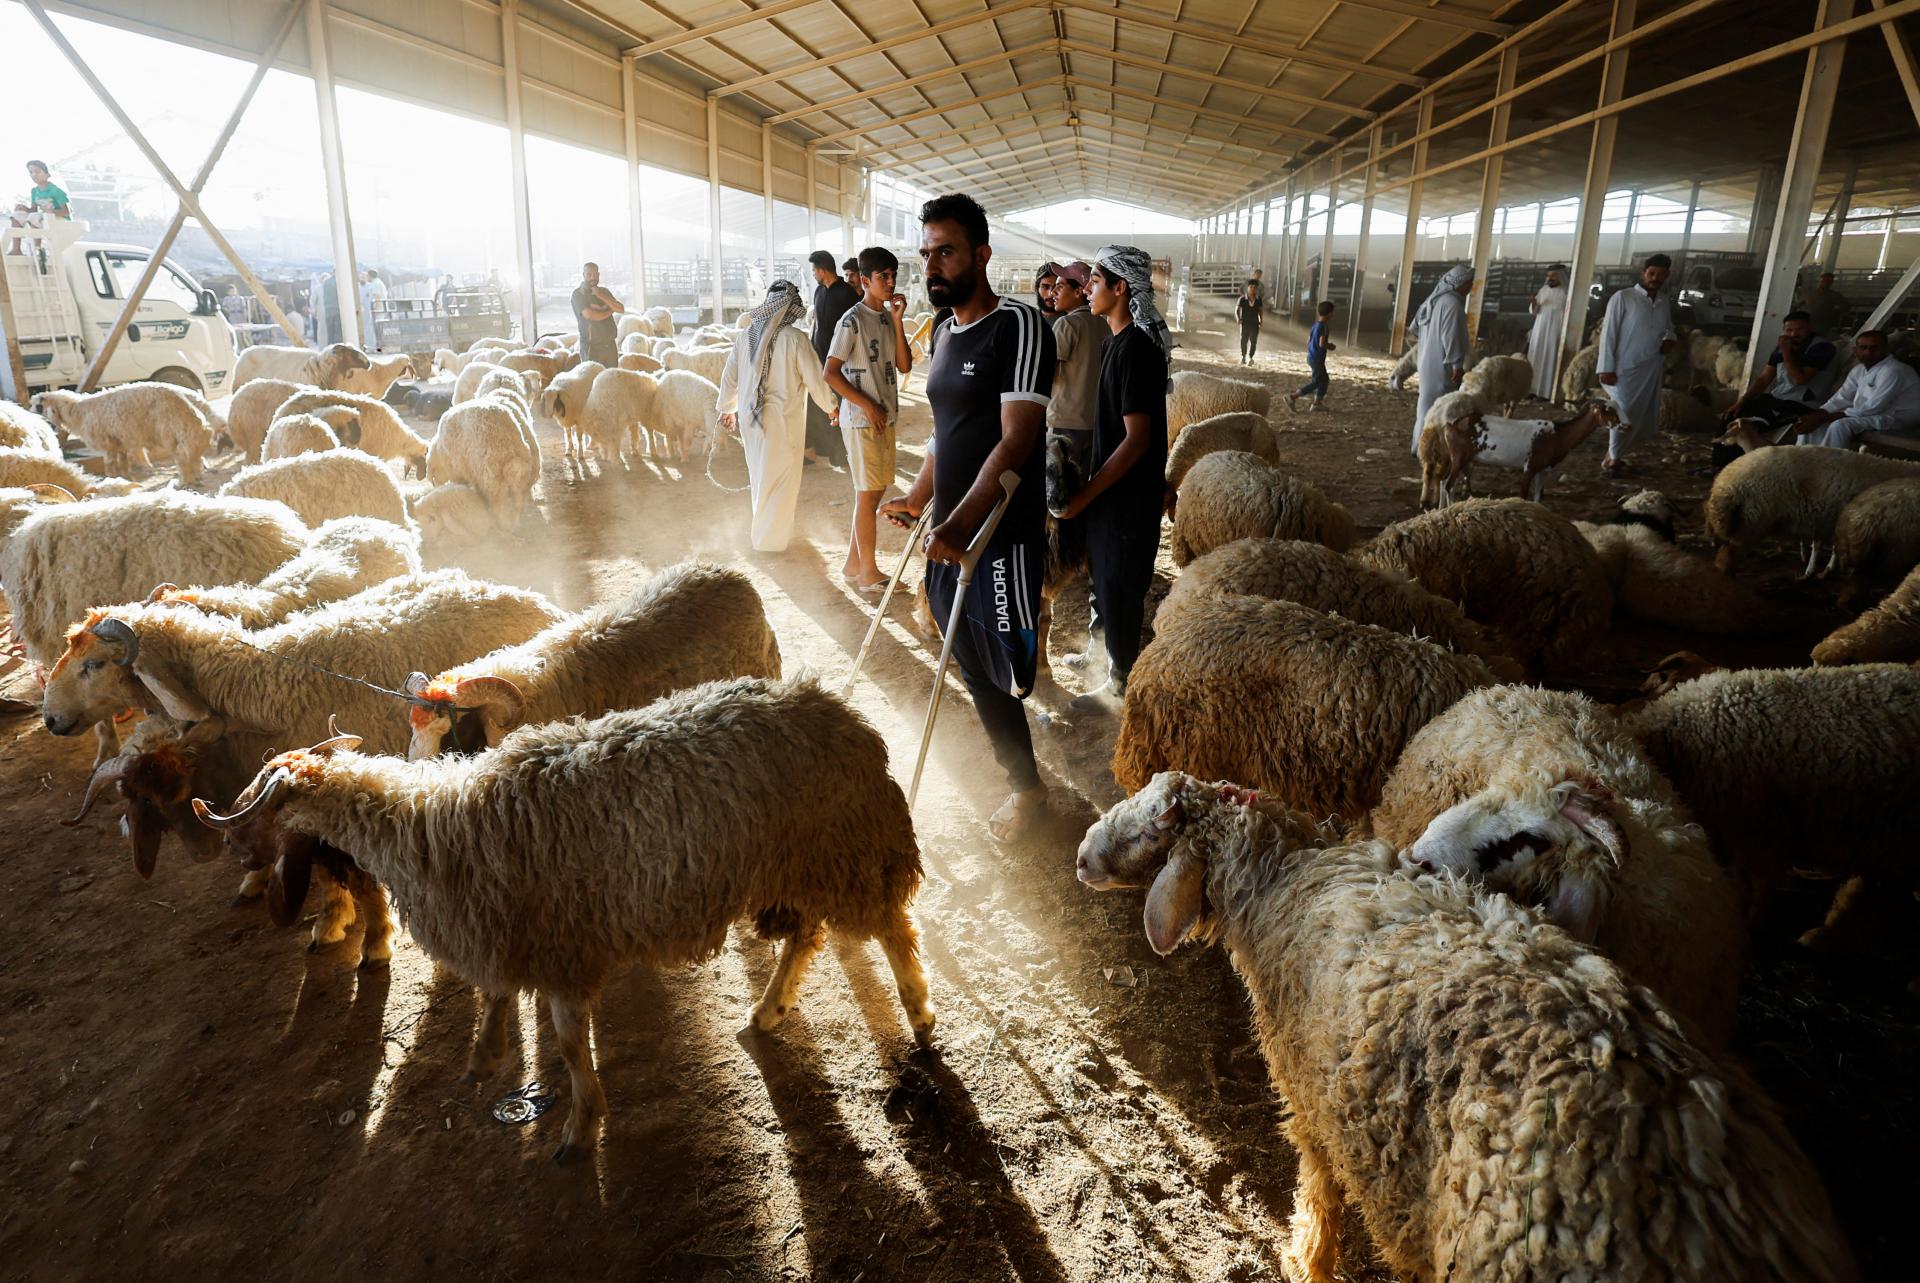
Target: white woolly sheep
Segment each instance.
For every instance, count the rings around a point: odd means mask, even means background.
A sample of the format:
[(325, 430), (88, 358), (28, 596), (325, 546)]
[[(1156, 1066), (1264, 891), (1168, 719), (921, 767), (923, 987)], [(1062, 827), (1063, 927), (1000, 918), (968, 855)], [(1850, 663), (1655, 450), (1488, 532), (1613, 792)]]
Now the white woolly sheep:
[(57, 455), (49, 455), (25, 448), (0, 447), (0, 488), (22, 488), (39, 485), (57, 486), (78, 499), (88, 497), (94, 487), (95, 479)]
[(54, 427), (42, 415), (0, 397), (0, 447), (45, 455), (58, 458), (62, 453), (58, 435)]
[(261, 461), (265, 463), (294, 457), (301, 454), (331, 451), (341, 448), (341, 441), (329, 424), (315, 415), (303, 413), (279, 416), (271, 425), (261, 448)]
[(1498, 408), (1509, 414), (1513, 405), (1525, 399), (1530, 393), (1534, 379), (1532, 367), (1524, 355), (1487, 355), (1465, 372), (1460, 389), (1477, 397), (1490, 412)]
[(1847, 576), (1862, 573), (1892, 581), (1902, 577), (1920, 561), (1920, 476), (1872, 485), (1847, 503), (1836, 520), (1832, 538), (1833, 554), (1827, 572)]
[(279, 406), (275, 415), (318, 413), (332, 425), (343, 444), (383, 460), (404, 462), (408, 474), (424, 476), (428, 442), (409, 427), (393, 407), (376, 398), (345, 391), (300, 389)]
[(411, 357), (404, 352), (387, 356), (370, 356), (368, 368), (350, 370), (342, 377), (338, 390), (378, 399), (383, 397), (395, 382), (403, 378), (413, 377), (415, 373)]
[(675, 324), (671, 311), (664, 307), (647, 308), (643, 316), (650, 323), (654, 336), (664, 338), (671, 338), (674, 332)]
[(391, 472), (378, 460), (362, 452), (342, 448), (278, 459), (241, 470), (219, 490), (219, 496), (274, 500), (285, 504), (310, 526), (344, 516), (368, 516), (403, 526), (409, 524), (405, 499)]
[(1212, 597), (1183, 607), (1141, 652), (1131, 672), (1112, 760), (1113, 777), (1125, 789), (1141, 788), (1157, 771), (1177, 769), (1242, 781), (1314, 814), (1358, 818), (1376, 803), (1383, 782), (1410, 734), (1470, 690), (1495, 680), (1484, 662), (1402, 634), (1282, 601), (1233, 595)]
[(584, 454), (586, 448), (581, 420), (585, 414), (595, 380), (607, 367), (598, 362), (585, 361), (563, 373), (541, 391), (534, 404), (541, 416), (553, 420), (562, 428), (564, 455), (571, 457), (577, 452)]
[(462, 484), (443, 484), (435, 487), (411, 501), (410, 511), (421, 532), (423, 547), (442, 552), (449, 548), (474, 543), (487, 536), (494, 528), (494, 517), (481, 495), (470, 486)]
[(1785, 619), (1754, 591), (1726, 575), (1706, 559), (1684, 551), (1652, 525), (1617, 521), (1611, 524), (1573, 523), (1594, 550), (1613, 593), (1615, 615), (1697, 632), (1727, 636), (1758, 636), (1778, 632)]
[(664, 369), (663, 363), (645, 352), (622, 354), (618, 359), (618, 368), (638, 372), (658, 372)]
[(490, 338), (475, 341), (466, 351), (456, 356), (447, 373), (457, 375), (475, 363), (493, 364), (498, 357), (516, 349), (514, 345), (505, 339)]
[(34, 663), (51, 664), (64, 650), (66, 629), (96, 604), (141, 600), (163, 581), (215, 584), (258, 581), (302, 551), (309, 531), (286, 505), (263, 501), (213, 498), (173, 489), (125, 497), (43, 507), (21, 523), (0, 553), (0, 585), (10, 605), (13, 623)]
[(661, 356), (662, 367), (667, 371), (684, 370), (695, 374), (718, 386), (733, 350), (730, 345), (719, 346), (704, 346), (687, 349), (670, 349)]
[(435, 379), (456, 374), (460, 368), (459, 357), (451, 348), (441, 347), (434, 349), (431, 368), (431, 374)]
[(1817, 665), (1840, 665), (1876, 662), (1920, 662), (1920, 567), (1915, 567), (1885, 600), (1831, 633), (1813, 648), (1810, 658)]
[(494, 652), (424, 680), (408, 680), (412, 697), (410, 758), (433, 756), (450, 740), (463, 752), (495, 747), (516, 727), (644, 706), (674, 690), (733, 677), (781, 677), (780, 650), (752, 582), (736, 570), (688, 562), (661, 572), (624, 599), (599, 606), (552, 627), (523, 644)]
[[(508, 368), (487, 360), (477, 360), (464, 367), (456, 380), (452, 396), (452, 404), (457, 405), (476, 399), (480, 394), (481, 380)], [(516, 372), (508, 372), (513, 374), (511, 386), (524, 393), (526, 388)], [(504, 381), (495, 379), (496, 384)]]
[(344, 388), (350, 372), (371, 370), (371, 362), (365, 352), (349, 344), (337, 343), (317, 351), (311, 348), (255, 344), (241, 351), (235, 366), (232, 388), (236, 391), (256, 379), (268, 378), (332, 389)]
[(647, 432), (650, 452), (657, 458), (666, 458), (670, 452), (681, 460), (709, 451), (718, 438), (719, 418), (717, 407), (720, 392), (714, 382), (691, 371), (669, 369), (657, 376), (658, 388), (640, 426)]
[(1176, 579), (1153, 618), (1156, 630), (1173, 622), (1187, 606), (1221, 595), (1238, 594), (1285, 601), (1415, 637), (1456, 652), (1479, 656), (1501, 680), (1520, 680), (1523, 672), (1495, 630), (1468, 618), (1455, 604), (1430, 594), (1401, 576), (1363, 566), (1323, 545), (1304, 541), (1248, 539), (1227, 544), (1192, 561)]
[(626, 345), (630, 338), (648, 339), (652, 337), (651, 323), (645, 316), (632, 313), (623, 313), (616, 318), (616, 339), (622, 353), (629, 350)]
[(1165, 473), (1168, 510), (1174, 511), (1178, 489), (1195, 463), (1208, 454), (1229, 450), (1250, 453), (1276, 466), (1281, 462), (1278, 432), (1265, 416), (1251, 412), (1230, 412), (1191, 423), (1169, 447)]
[(650, 340), (648, 351), (656, 360), (663, 360), (666, 352), (673, 349), (677, 346), (672, 338), (667, 335)]
[(578, 364), (578, 354), (570, 352), (551, 353), (528, 350), (507, 353), (497, 358), (496, 363), (530, 378), (524, 380), (524, 390), (530, 398), (558, 375)]
[(226, 400), (227, 437), (248, 462), (259, 462), (265, 438), (282, 405), (298, 393), (309, 390), (309, 386), (276, 379), (254, 379), (232, 393)]
[(540, 475), (541, 455), (524, 402), (501, 390), (450, 408), (440, 419), (427, 456), (427, 478), (435, 487), (455, 482), (473, 487), (501, 528), (511, 530), (521, 521)]
[(1510, 643), (1517, 658), (1531, 667), (1569, 662), (1606, 631), (1612, 609), (1612, 593), (1597, 554), (1568, 520), (1537, 504), (1518, 499), (1473, 499), (1393, 524), (1352, 554), (1362, 564), (1412, 577), (1428, 591), (1459, 603), (1469, 617), (1496, 628)]
[(1444, 394), (1430, 406), (1416, 450), (1422, 465), (1421, 507), (1430, 507), (1430, 499), (1442, 508), (1467, 495), (1474, 463), (1483, 460), (1494, 466), (1521, 472), (1520, 497), (1540, 503), (1549, 476), (1598, 428), (1619, 422), (1612, 402), (1603, 398), (1590, 402), (1580, 413), (1563, 422), (1515, 419), (1487, 414), (1480, 394), (1464, 390)]
[[(881, 941), (915, 1038), (929, 1046), (934, 1022), (909, 909), (923, 873), (906, 801), (888, 773), (886, 743), (855, 710), (812, 684), (742, 679), (693, 687), (639, 710), (520, 729), (494, 751), (466, 758), (402, 761), (353, 753), (351, 735), (271, 760), (226, 818), (195, 807), (245, 854), (275, 863), (270, 903), (299, 903), (308, 881), (300, 834), (351, 851), (357, 863), (391, 889), (422, 949), (489, 995), (468, 1068), (473, 1079), (491, 1075), (506, 1057), (508, 1019), (521, 989), (536, 989), (547, 1001), (571, 1079), (571, 1105), (556, 1160), (591, 1149), (607, 1108), (587, 1038), (596, 995), (627, 965), (701, 962), (720, 951), (733, 921), (751, 916), (762, 934), (788, 941), (750, 1024), (759, 1031), (776, 1027), (792, 1009), (806, 966), (831, 929), (849, 938)], [(713, 765), (761, 762), (767, 769), (730, 771), (725, 789), (714, 788)], [(773, 762), (807, 761), (808, 785), (801, 791)]]
[(194, 585), (183, 588), (167, 582), (157, 586), (150, 600), (191, 604), (207, 613), (231, 617), (250, 630), (271, 627), (297, 613), (354, 595), (395, 578), (420, 574), (419, 535), (408, 528), (371, 517), (355, 516), (334, 519), (318, 527), (304, 550), (256, 584)]
[(1394, 366), (1387, 381), (1387, 386), (1390, 391), (1399, 392), (1406, 390), (1409, 380), (1417, 380), (1418, 354), (1418, 345), (1417, 340), (1409, 344)]
[(1561, 377), (1560, 385), (1561, 399), (1566, 402), (1576, 402), (1584, 398), (1589, 391), (1599, 386), (1597, 370), (1598, 352), (1597, 344), (1591, 343), (1580, 349), (1573, 355)]
[[(24, 487), (0, 487), (0, 548), (4, 548), (6, 540), (25, 519), (46, 505), (78, 503), (75, 496), (56, 484), (34, 483)], [(0, 663), (5, 661), (5, 653), (0, 651)], [(11, 628), (9, 624), (6, 629), (0, 629), (0, 634)]]
[(174, 460), (183, 486), (197, 484), (213, 439), (208, 403), (197, 394), (167, 383), (128, 383), (90, 394), (59, 390), (41, 393), (38, 400), (49, 421), (104, 456), (110, 472), (130, 476), (137, 458), (148, 462), (161, 456)]
[(653, 337), (649, 331), (623, 333), (618, 342), (618, 355), (643, 354), (651, 354)]
[(1265, 385), (1192, 371), (1179, 371), (1172, 376), (1166, 400), (1169, 445), (1188, 424), (1226, 413), (1240, 411), (1253, 412), (1265, 418), (1271, 410), (1272, 390)]
[(1326, 849), (1312, 824), (1239, 789), (1169, 773), (1091, 826), (1078, 851), (1077, 877), (1093, 889), (1150, 885), (1142, 921), (1151, 947), (1166, 954), (1190, 938), (1222, 944), (1250, 993), (1263, 1056), (1289, 1112), (1284, 1128), (1300, 1159), (1284, 1271), (1298, 1283), (1333, 1283), (1340, 1271), (1343, 1200), (1351, 1200), (1393, 1275), (1432, 1280), (1604, 1279), (1619, 1283), (1663, 1283), (1676, 1277), (1849, 1283), (1859, 1277), (1814, 1170), (1761, 1090), (1699, 1049), (1651, 991), (1532, 911), (1444, 877), (1395, 874), (1392, 849), (1376, 841)]
[(1349, 513), (1309, 483), (1282, 472), (1255, 455), (1240, 451), (1220, 451), (1201, 458), (1186, 475), (1171, 534), (1170, 553), (1176, 565), (1183, 566), (1210, 550), (1244, 538), (1308, 539), (1343, 552), (1354, 542), (1354, 523)]
[(1718, 866), (1705, 836), (1615, 717), (1582, 695), (1525, 686), (1500, 686), (1472, 692), (1413, 735), (1386, 783), (1370, 821), (1372, 833), (1406, 854), (1417, 866), (1483, 882), (1542, 912), (1578, 939), (1593, 944), (1687, 1019), (1709, 1048), (1723, 1047), (1731, 1033), (1746, 944), (1746, 927), (1734, 887)]
[(1711, 371), (1714, 383), (1721, 388), (1739, 390), (1747, 381), (1745, 377), (1746, 361), (1745, 340), (1737, 340), (1722, 346), (1715, 354)]
[(1829, 447), (1797, 446), (1754, 450), (1729, 463), (1715, 478), (1705, 505), (1705, 525), (1719, 547), (1716, 564), (1729, 573), (1747, 547), (1775, 534), (1814, 545), (1804, 576), (1814, 573), (1821, 543), (1830, 543), (1841, 512), (1859, 494), (1886, 481), (1920, 478), (1920, 464)]

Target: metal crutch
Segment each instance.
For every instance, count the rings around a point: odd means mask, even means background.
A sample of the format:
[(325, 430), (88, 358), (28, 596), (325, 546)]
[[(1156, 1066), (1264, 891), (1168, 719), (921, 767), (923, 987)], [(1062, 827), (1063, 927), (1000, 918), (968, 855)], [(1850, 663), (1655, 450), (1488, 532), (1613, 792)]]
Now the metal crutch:
[(919, 540), (930, 519), (933, 504), (930, 499), (908, 533), (906, 543), (898, 564), (879, 600), (876, 612), (857, 655), (856, 660), (841, 692), (842, 699), (849, 695), (874, 642), (896, 587), (905, 569), (919, 545)]
[(960, 564), (959, 576), (944, 635), (942, 648), (908, 797), (909, 811), (913, 808), (931, 742), (931, 736), (944, 691), (944, 679), (949, 666), (956, 631), (961, 623), (965, 597), (977, 565), (1010, 504), (1012, 496), (1020, 481), (1019, 475), (1010, 470), (1002, 473), (998, 481), (1004, 494), (990, 512), (963, 555)]

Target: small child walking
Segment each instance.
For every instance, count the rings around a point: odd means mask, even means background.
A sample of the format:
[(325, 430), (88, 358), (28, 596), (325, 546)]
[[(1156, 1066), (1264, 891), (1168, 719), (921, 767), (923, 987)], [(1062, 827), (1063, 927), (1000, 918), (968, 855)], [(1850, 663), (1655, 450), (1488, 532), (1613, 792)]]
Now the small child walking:
[(1243, 295), (1236, 301), (1236, 316), (1240, 329), (1240, 346), (1242, 365), (1252, 365), (1263, 321), (1263, 311), (1259, 291), (1259, 284), (1250, 278), (1244, 286)]
[(1336, 311), (1333, 301), (1323, 301), (1318, 304), (1316, 321), (1310, 329), (1306, 351), (1311, 377), (1298, 391), (1287, 398), (1289, 411), (1296, 410), (1299, 398), (1311, 395), (1310, 410), (1319, 411), (1329, 387), (1329, 378), (1326, 366), (1327, 353), (1335, 349), (1336, 345), (1328, 339), (1331, 315)]
[(867, 247), (856, 260), (863, 296), (841, 316), (834, 330), (825, 367), (826, 383), (840, 396), (839, 423), (845, 442), (854, 491), (848, 553), (842, 576), (863, 593), (878, 593), (888, 581), (876, 561), (877, 508), (894, 477), (900, 384), (912, 367), (912, 354), (903, 327), (904, 296), (896, 292), (897, 258), (883, 247)]

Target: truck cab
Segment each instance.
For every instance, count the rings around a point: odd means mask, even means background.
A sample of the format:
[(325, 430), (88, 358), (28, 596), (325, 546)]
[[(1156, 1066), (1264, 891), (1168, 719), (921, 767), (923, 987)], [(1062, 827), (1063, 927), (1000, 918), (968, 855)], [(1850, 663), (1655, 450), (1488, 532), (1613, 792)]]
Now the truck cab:
[[(151, 257), (149, 249), (88, 239), (85, 222), (57, 220), (42, 228), (0, 228), (0, 235), (21, 238), (24, 253), (0, 255), (10, 292), (29, 391), (78, 385)], [(146, 380), (174, 383), (213, 397), (228, 392), (236, 358), (235, 335), (212, 294), (174, 261), (165, 259), (102, 375), (102, 386)]]
[(1751, 330), (1758, 307), (1763, 274), (1749, 253), (1695, 253), (1682, 260), (1676, 256), (1678, 287), (1675, 292), (1675, 312), (1678, 323), (1711, 333), (1745, 333)]

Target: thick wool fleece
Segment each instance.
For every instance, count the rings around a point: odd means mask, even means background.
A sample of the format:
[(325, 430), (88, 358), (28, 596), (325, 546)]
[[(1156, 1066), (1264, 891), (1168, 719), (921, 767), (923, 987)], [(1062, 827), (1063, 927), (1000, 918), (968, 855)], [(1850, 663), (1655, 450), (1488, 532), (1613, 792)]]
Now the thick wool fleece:
[(410, 524), (407, 506), (396, 479), (382, 462), (356, 449), (328, 449), (318, 453), (301, 453), (253, 465), (239, 472), (220, 489), (220, 496), (275, 500), (285, 504), (310, 526), (347, 516), (367, 516), (401, 526)]
[(1184, 477), (1169, 547), (1175, 565), (1185, 566), (1195, 558), (1233, 541), (1250, 538), (1305, 539), (1342, 551), (1352, 545), (1355, 526), (1349, 513), (1311, 484), (1282, 472), (1253, 454), (1241, 451), (1221, 451), (1201, 457)]
[(1841, 513), (1857, 495), (1886, 481), (1920, 478), (1920, 464), (1829, 447), (1800, 446), (1756, 450), (1743, 455), (1717, 474), (1705, 504), (1705, 528), (1717, 543), (1728, 545), (1736, 554), (1772, 535), (1801, 541), (1830, 542)]
[(1778, 632), (1784, 621), (1756, 592), (1725, 574), (1707, 559), (1686, 552), (1646, 525), (1573, 523), (1596, 553), (1613, 593), (1614, 612), (1625, 617), (1715, 635), (1748, 636)]
[(1179, 371), (1172, 376), (1167, 397), (1167, 417), (1170, 446), (1188, 425), (1229, 412), (1251, 412), (1265, 417), (1271, 409), (1272, 390), (1263, 384), (1227, 378), (1195, 371)]
[(1217, 415), (1191, 423), (1169, 448), (1165, 473), (1167, 490), (1177, 491), (1194, 464), (1207, 455), (1228, 450), (1250, 453), (1271, 464), (1280, 464), (1279, 435), (1264, 414), (1250, 411), (1236, 411)]
[(315, 531), (306, 549), (255, 585), (241, 584), (177, 587), (168, 591), (160, 600), (187, 602), (206, 612), (233, 618), (249, 629), (262, 629), (281, 622), (293, 614), (354, 595), (396, 577), (420, 574), (419, 536), (409, 529), (370, 517), (347, 517), (328, 522)]
[(1840, 665), (1879, 662), (1909, 663), (1920, 660), (1920, 567), (1916, 567), (1887, 598), (1878, 605), (1837, 629), (1815, 646), (1810, 657), (1817, 665)]

